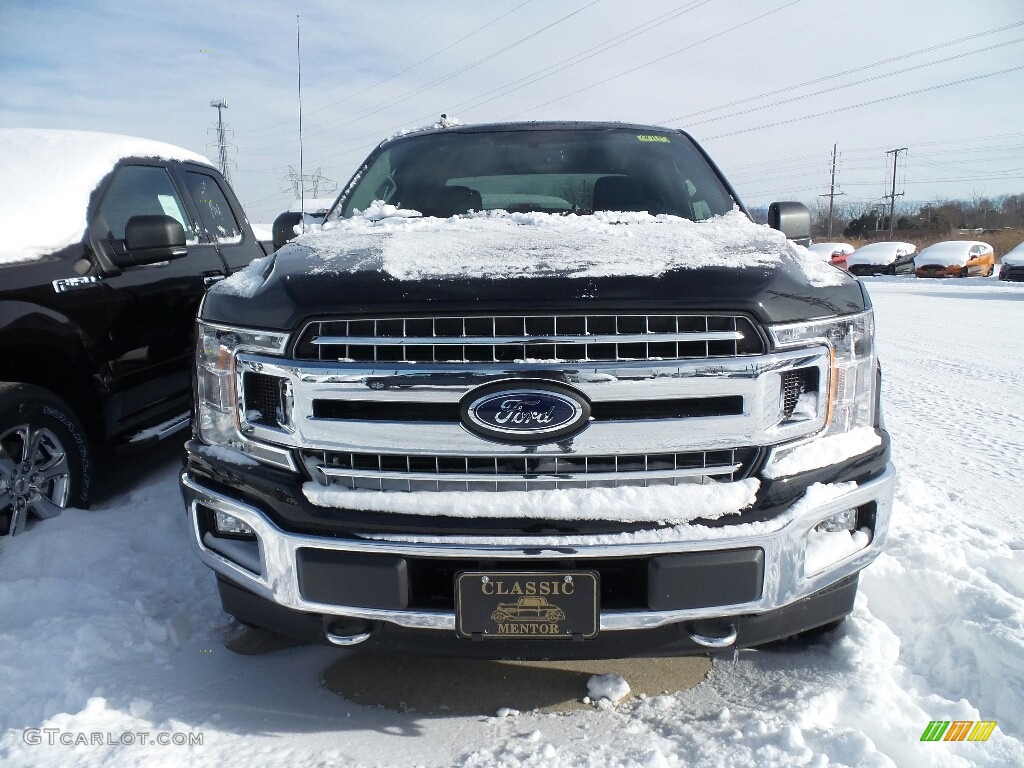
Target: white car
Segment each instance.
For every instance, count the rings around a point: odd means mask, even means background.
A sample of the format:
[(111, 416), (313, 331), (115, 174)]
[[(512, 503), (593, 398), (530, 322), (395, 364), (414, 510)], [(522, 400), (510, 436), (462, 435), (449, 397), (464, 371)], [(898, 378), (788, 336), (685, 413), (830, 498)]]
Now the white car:
[(946, 277), (991, 276), (995, 269), (995, 260), (994, 249), (990, 244), (978, 241), (944, 241), (931, 245), (923, 250), (915, 257), (916, 273), (917, 277)]
[(897, 242), (879, 242), (866, 245), (857, 250), (846, 259), (847, 268), (850, 273), (859, 276), (885, 274), (913, 274), (915, 270), (914, 255), (917, 247), (912, 243), (895, 241)]
[(846, 268), (846, 260), (848, 255), (854, 252), (854, 248), (850, 243), (836, 242), (824, 242), (822, 243), (814, 243), (807, 247), (811, 252), (821, 256), (824, 260), (829, 262), (838, 267)]
[(1024, 243), (1021, 243), (1008, 253), (1001, 258), (1001, 267), (999, 273), (999, 279), (1007, 281), (1024, 281)]

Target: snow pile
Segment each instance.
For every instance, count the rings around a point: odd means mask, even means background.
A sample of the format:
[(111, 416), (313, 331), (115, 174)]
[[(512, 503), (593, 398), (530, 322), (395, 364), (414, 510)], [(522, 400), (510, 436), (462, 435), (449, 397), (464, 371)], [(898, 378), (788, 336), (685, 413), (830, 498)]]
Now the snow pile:
[(739, 482), (699, 485), (511, 491), (496, 493), (483, 491), (415, 492), (359, 490), (322, 486), (315, 482), (305, 482), (302, 493), (316, 506), (419, 515), (473, 518), (554, 519), (563, 520), (605, 520), (678, 524), (699, 518), (716, 519), (728, 514), (736, 514), (754, 502), (759, 483), (754, 477)]
[(214, 285), (210, 290), (226, 294), (249, 298), (255, 295), (258, 290), (264, 283), (264, 277), (268, 268), (273, 262), (275, 255), (270, 255), (255, 259), (247, 266)]
[(183, 160), (212, 165), (206, 158), (179, 147), (151, 140), (97, 132), (33, 129), (0, 129), (0, 233), (0, 264), (29, 260), (79, 242), (86, 231), (88, 206), (92, 192), (118, 161), (126, 157), (146, 157)]
[(606, 700), (614, 704), (629, 694), (631, 689), (626, 680), (618, 674), (610, 673), (599, 675), (593, 675), (587, 680), (588, 697), (593, 701)]
[(794, 259), (814, 285), (838, 285), (851, 278), (802, 249), (798, 250), (779, 232), (752, 222), (739, 210), (698, 222), (668, 215), (599, 212), (592, 215), (567, 215), (489, 211), (442, 219), (421, 216), (377, 202), (360, 216), (333, 221), (294, 242), (309, 248), (324, 261), (324, 272), (374, 268), (403, 280), (471, 278), (505, 279), (567, 274), (572, 277), (657, 276), (671, 270), (710, 267), (769, 267), (779, 265), (785, 257)]
[(777, 455), (766, 467), (762, 474), (770, 478), (781, 478), (833, 465), (868, 452), (881, 444), (882, 438), (873, 428), (864, 426), (852, 429), (848, 432), (819, 438), (792, 449), (779, 451)]
[(810, 284), (818, 287), (837, 286), (848, 282), (850, 278), (847, 273), (835, 266), (829, 261), (824, 261), (816, 254), (803, 247), (793, 243), (789, 243), (792, 250), (793, 259), (799, 267)]
[(438, 121), (430, 124), (412, 128), (402, 129), (390, 136), (389, 140), (416, 133), (428, 131), (446, 129), (460, 126), (464, 124), (458, 118), (452, 117), (442, 113)]
[[(356, 210), (354, 217), (360, 219), (371, 222), (392, 218), (418, 218), (422, 216), (420, 212), (413, 210), (400, 208), (394, 205), (385, 203), (382, 200), (375, 201), (363, 211)], [(331, 223), (327, 227), (333, 227), (335, 223)]]
[(854, 531), (844, 531), (828, 532), (812, 530), (808, 536), (805, 553), (804, 572), (806, 576), (813, 575), (863, 549), (870, 543), (870, 531), (866, 529)]

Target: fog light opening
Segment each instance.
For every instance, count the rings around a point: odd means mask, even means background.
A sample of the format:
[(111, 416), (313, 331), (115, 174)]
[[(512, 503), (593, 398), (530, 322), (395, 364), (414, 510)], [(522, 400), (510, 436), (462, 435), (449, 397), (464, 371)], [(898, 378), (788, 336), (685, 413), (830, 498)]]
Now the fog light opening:
[(872, 529), (866, 526), (858, 528), (858, 509), (850, 508), (829, 515), (818, 522), (808, 534), (805, 542), (804, 573), (806, 578), (828, 569), (867, 547), (872, 541)]
[(230, 514), (220, 510), (216, 510), (214, 516), (214, 522), (215, 534), (236, 537), (243, 537), (249, 539), (255, 539), (255, 533), (251, 527), (243, 521), (236, 517)]
[(849, 508), (833, 514), (820, 521), (814, 528), (814, 531), (820, 533), (835, 533), (843, 531), (855, 531), (857, 523), (857, 510), (854, 508)]

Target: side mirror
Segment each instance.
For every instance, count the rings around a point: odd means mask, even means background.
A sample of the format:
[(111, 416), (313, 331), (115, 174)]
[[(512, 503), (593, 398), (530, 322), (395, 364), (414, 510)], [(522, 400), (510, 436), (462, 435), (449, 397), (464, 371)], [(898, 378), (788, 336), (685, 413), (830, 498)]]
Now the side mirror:
[(183, 257), (187, 255), (184, 230), (180, 222), (168, 215), (138, 215), (130, 218), (125, 226), (125, 253), (115, 255), (114, 260), (118, 267), (126, 267), (153, 264)]
[(303, 213), (292, 211), (286, 211), (278, 216), (273, 223), (273, 243), (274, 251), (280, 249), (283, 245), (296, 237), (294, 227), (302, 221)]
[(768, 217), (769, 226), (780, 231), (789, 239), (801, 245), (806, 246), (810, 244), (811, 219), (810, 213), (806, 206), (798, 202), (774, 202), (769, 206)]

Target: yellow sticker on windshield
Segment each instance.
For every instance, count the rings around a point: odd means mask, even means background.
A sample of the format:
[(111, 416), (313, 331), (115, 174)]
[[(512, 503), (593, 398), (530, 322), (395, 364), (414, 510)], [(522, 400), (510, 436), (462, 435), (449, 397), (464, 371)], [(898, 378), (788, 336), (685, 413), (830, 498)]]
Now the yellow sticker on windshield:
[(665, 136), (655, 135), (637, 135), (638, 140), (647, 142), (670, 143), (669, 139)]

